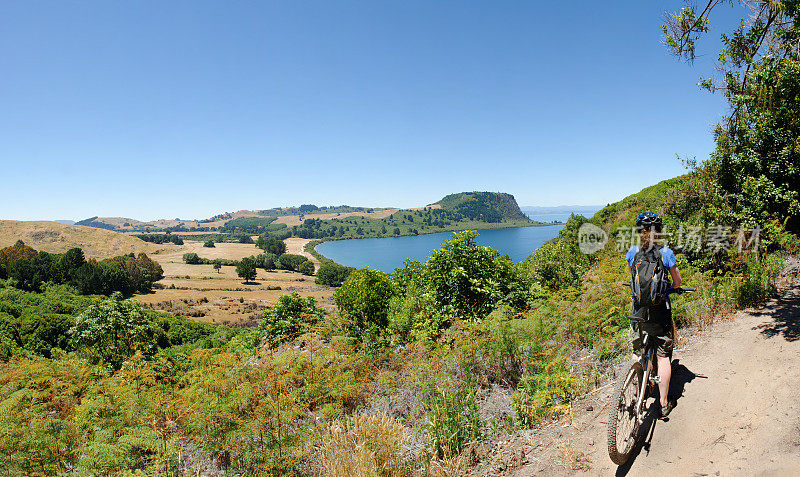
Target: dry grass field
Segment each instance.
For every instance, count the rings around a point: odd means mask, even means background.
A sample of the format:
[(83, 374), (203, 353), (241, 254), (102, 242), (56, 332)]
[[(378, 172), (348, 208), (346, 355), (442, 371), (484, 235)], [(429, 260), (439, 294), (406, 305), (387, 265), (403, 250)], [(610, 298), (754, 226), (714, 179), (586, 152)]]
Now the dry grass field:
[[(329, 310), (333, 309), (333, 289), (315, 284), (313, 278), (295, 272), (258, 270), (256, 281), (246, 284), (236, 275), (235, 267), (225, 266), (218, 272), (210, 265), (186, 265), (182, 259), (184, 253), (195, 252), (201, 257), (211, 259), (221, 258), (236, 260), (263, 252), (252, 244), (218, 243), (212, 248), (203, 247), (200, 241), (187, 241), (181, 246), (169, 244), (157, 245), (117, 232), (94, 228), (46, 221), (22, 221), (0, 220), (0, 248), (12, 245), (19, 239), (37, 250), (60, 254), (74, 247), (82, 247), (87, 257), (102, 259), (132, 252), (144, 252), (163, 267), (165, 278), (157, 283), (158, 288), (151, 293), (138, 295), (134, 298), (151, 308), (191, 317), (197, 320), (233, 325), (252, 325), (268, 307), (275, 303), (281, 295), (296, 292), (303, 296), (314, 296), (321, 306)], [(286, 244), (290, 253), (301, 253), (305, 239), (289, 239)]]
[(353, 216), (360, 216), (377, 219), (387, 217), (400, 210), (401, 209), (388, 209), (384, 210), (379, 210), (371, 212), (355, 212), (333, 213), (328, 213), (301, 215), (290, 215), (278, 217), (275, 223), (285, 223), (289, 227), (302, 224), (303, 221), (310, 218), (328, 220), (336, 218), (340, 219)]
[(73, 225), (67, 225), (56, 222), (46, 221), (26, 221), (0, 220), (0, 248), (12, 245), (19, 240), (39, 251), (44, 251), (52, 253), (63, 253), (71, 248), (78, 247), (82, 248), (87, 258), (104, 259), (132, 252), (136, 253), (143, 252), (149, 255), (165, 249), (165, 246), (145, 242), (139, 239), (110, 231), (88, 227)]
[[(268, 307), (275, 303), (281, 295), (296, 292), (302, 296), (313, 296), (322, 307), (330, 311), (334, 310), (333, 297), (334, 289), (314, 283), (314, 278), (285, 270), (267, 271), (259, 269), (257, 278), (252, 282), (245, 284), (236, 274), (235, 267), (225, 266), (218, 272), (214, 270), (212, 265), (186, 265), (182, 259), (183, 254), (193, 252), (204, 258), (213, 259), (220, 258), (237, 260), (263, 252), (252, 244), (218, 243), (212, 248), (203, 247), (201, 242), (187, 240), (183, 246), (166, 246), (162, 252), (151, 256), (163, 267), (165, 278), (158, 283), (164, 288), (155, 289), (153, 293), (138, 295), (137, 300), (151, 308), (191, 317), (196, 320), (231, 325), (253, 325)], [(305, 239), (287, 239), (287, 252), (294, 253), (304, 245)]]

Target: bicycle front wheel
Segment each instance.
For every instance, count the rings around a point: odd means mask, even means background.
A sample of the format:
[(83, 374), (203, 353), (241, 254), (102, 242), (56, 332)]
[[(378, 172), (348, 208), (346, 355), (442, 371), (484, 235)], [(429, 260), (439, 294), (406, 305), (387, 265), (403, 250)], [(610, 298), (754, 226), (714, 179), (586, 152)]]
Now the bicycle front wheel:
[(637, 411), (637, 400), (643, 377), (643, 370), (639, 362), (635, 362), (626, 374), (621, 376), (612, 398), (610, 414), (608, 424), (608, 450), (611, 460), (617, 465), (622, 465), (627, 462), (634, 447), (639, 426)]

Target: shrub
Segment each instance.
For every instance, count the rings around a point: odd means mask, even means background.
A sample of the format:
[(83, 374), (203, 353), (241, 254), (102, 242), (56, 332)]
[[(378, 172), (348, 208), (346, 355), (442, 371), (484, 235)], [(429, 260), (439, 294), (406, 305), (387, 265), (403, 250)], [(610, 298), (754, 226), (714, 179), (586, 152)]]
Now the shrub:
[(259, 328), (265, 332), (264, 338), (273, 346), (284, 340), (294, 338), (309, 331), (311, 326), (323, 315), (324, 310), (316, 306), (316, 300), (312, 297), (303, 298), (294, 291), (291, 295), (283, 295), (279, 298), (278, 302), (265, 312)]
[(305, 275), (310, 276), (314, 275), (315, 269), (314, 263), (309, 260), (306, 260), (298, 265), (297, 271)]
[(204, 242), (203, 247), (214, 248), (215, 246), (215, 244), (213, 240), (208, 240)]
[(281, 269), (292, 270), (297, 270), (299, 265), (304, 262), (308, 260), (305, 256), (296, 254), (283, 254), (279, 256), (278, 261)]
[(236, 271), (238, 276), (244, 279), (246, 282), (255, 279), (257, 275), (256, 264), (256, 260), (252, 257), (244, 257), (239, 263), (236, 267)]
[(265, 251), (276, 255), (276, 256), (285, 253), (286, 249), (285, 243), (280, 239), (268, 233), (260, 235), (257, 241), (256, 245), (260, 248)]
[(340, 314), (345, 318), (345, 325), (350, 335), (358, 341), (375, 341), (387, 327), (388, 321), (389, 301), (395, 293), (395, 287), (391, 279), (384, 272), (364, 268), (352, 272), (343, 284), (334, 294), (335, 302)]
[(316, 283), (332, 287), (339, 287), (355, 269), (351, 267), (343, 266), (331, 261), (323, 261), (320, 266), (315, 281)]
[(466, 386), (453, 391), (439, 389), (433, 394), (428, 403), (430, 408), (428, 430), (428, 451), (438, 459), (447, 459), (457, 456), (470, 443), (479, 439), (482, 435), (481, 424), (475, 399), (475, 391), (472, 387)]
[(524, 265), (532, 275), (537, 282), (551, 291), (559, 290), (578, 285), (581, 277), (593, 262), (594, 258), (581, 252), (578, 246), (578, 230), (581, 225), (589, 221), (584, 217), (573, 214), (559, 234), (558, 238), (544, 244), (525, 260)]
[(447, 313), (461, 317), (484, 318), (499, 302), (506, 302), (515, 307), (525, 307), (529, 295), (528, 291), (529, 285), (512, 261), (506, 256), (500, 256), (499, 252), (489, 247), (479, 246), (473, 242), (478, 233), (471, 231), (457, 232), (439, 249), (433, 252), (426, 264), (427, 274), (427, 284), (437, 304)]
[(274, 270), (276, 267), (276, 263), (278, 258), (275, 254), (269, 253), (263, 253), (265, 254), (260, 254), (254, 257), (256, 267), (261, 268), (267, 270)]
[(105, 299), (89, 307), (75, 320), (75, 324), (69, 332), (76, 346), (87, 350), (89, 356), (110, 365), (117, 370), (124, 360), (138, 351), (145, 355), (153, 354), (163, 331), (154, 324), (145, 311), (138, 303), (127, 300), (121, 300), (121, 295), (110, 299)]
[(780, 272), (783, 268), (783, 260), (779, 257), (775, 255), (769, 255), (763, 259), (757, 254), (753, 254), (749, 259), (746, 265), (742, 280), (735, 292), (737, 306), (741, 308), (760, 304), (776, 292), (776, 280)]
[(199, 264), (201, 263), (201, 259), (197, 253), (187, 253), (183, 254), (183, 261), (187, 264)]
[(404, 475), (403, 454), (403, 445), (405, 438), (403, 425), (394, 418), (387, 415), (362, 415), (346, 423), (332, 422), (323, 435), (318, 458), (320, 474), (332, 476), (365, 476), (398, 477)]

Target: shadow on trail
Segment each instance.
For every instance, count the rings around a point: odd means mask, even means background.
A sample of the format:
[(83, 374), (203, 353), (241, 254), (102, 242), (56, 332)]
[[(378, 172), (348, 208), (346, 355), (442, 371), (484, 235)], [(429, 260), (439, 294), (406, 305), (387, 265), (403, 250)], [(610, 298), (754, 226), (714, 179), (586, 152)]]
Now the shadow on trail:
[(762, 334), (768, 337), (782, 336), (785, 340), (790, 342), (800, 340), (800, 296), (796, 293), (788, 293), (777, 299), (775, 303), (764, 309), (752, 313), (753, 316), (762, 317), (770, 317), (774, 321), (757, 326), (753, 329), (760, 329)]
[[(627, 463), (618, 467), (615, 476), (627, 476), (637, 457), (643, 452), (649, 454), (651, 444), (657, 423), (659, 423), (660, 409), (658, 391), (650, 398), (654, 401), (649, 405), (647, 415), (644, 421), (640, 427), (636, 437), (637, 444), (632, 453)], [(693, 372), (683, 365), (677, 359), (672, 362), (672, 376), (670, 382), (669, 396), (675, 403), (675, 407), (672, 412), (677, 408), (680, 398), (684, 396), (687, 384), (691, 383), (695, 378), (707, 379), (707, 376), (700, 375)], [(666, 418), (663, 422), (668, 422), (670, 418)]]

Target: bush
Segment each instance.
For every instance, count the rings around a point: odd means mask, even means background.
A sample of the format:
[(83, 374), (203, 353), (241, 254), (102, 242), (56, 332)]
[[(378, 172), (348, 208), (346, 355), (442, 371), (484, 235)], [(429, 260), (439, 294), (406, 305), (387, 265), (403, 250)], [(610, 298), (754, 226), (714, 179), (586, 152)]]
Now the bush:
[(345, 326), (350, 335), (358, 341), (372, 342), (378, 339), (387, 327), (388, 321), (389, 302), (395, 293), (395, 286), (389, 276), (380, 271), (364, 268), (351, 273), (344, 283), (334, 294), (335, 303), (340, 313), (345, 320)]
[(312, 297), (303, 298), (294, 291), (291, 295), (283, 295), (279, 298), (278, 302), (265, 312), (259, 328), (265, 332), (264, 337), (272, 347), (285, 340), (294, 338), (309, 331), (311, 326), (323, 315), (324, 310), (316, 306), (316, 300)]
[(199, 264), (201, 263), (201, 259), (197, 253), (187, 253), (183, 254), (183, 261), (187, 264)]
[(355, 268), (343, 266), (331, 261), (323, 261), (318, 269), (315, 282), (324, 285), (332, 287), (339, 287), (355, 269)]
[(463, 387), (454, 391), (438, 390), (434, 393), (428, 403), (430, 408), (428, 430), (428, 448), (430, 453), (438, 459), (448, 459), (458, 456), (465, 447), (470, 443), (478, 440), (482, 436), (481, 423), (475, 398), (475, 390), (470, 387)]
[(387, 415), (370, 416), (363, 414), (348, 422), (342, 423), (334, 422), (329, 425), (322, 439), (318, 459), (321, 475), (336, 476), (364, 476), (399, 477), (404, 475), (403, 445), (405, 438), (403, 424), (392, 417)]
[(204, 242), (203, 247), (214, 248), (215, 246), (215, 244), (213, 240), (208, 240)]
[(276, 267), (276, 263), (278, 258), (275, 254), (271, 253), (267, 253), (263, 254), (260, 254), (254, 257), (256, 267), (261, 268), (267, 270), (274, 270)]
[(85, 310), (76, 320), (69, 332), (77, 348), (85, 348), (91, 357), (109, 364), (115, 369), (119, 369), (123, 361), (138, 351), (145, 355), (151, 354), (155, 351), (159, 338), (165, 333), (155, 325), (146, 312), (137, 302), (115, 298), (105, 299)]
[(245, 282), (250, 281), (255, 279), (257, 275), (256, 264), (256, 260), (252, 257), (244, 257), (239, 263), (236, 267), (237, 275), (245, 280)]
[(308, 260), (305, 256), (301, 255), (293, 254), (283, 254), (279, 256), (278, 262), (281, 269), (290, 270), (297, 270), (299, 265), (304, 262)]
[(776, 280), (784, 266), (781, 258), (775, 255), (768, 255), (764, 260), (757, 254), (753, 254), (749, 259), (746, 265), (742, 280), (735, 292), (737, 307), (742, 308), (761, 304), (776, 292)]
[(427, 284), (437, 304), (447, 313), (464, 318), (484, 318), (501, 301), (517, 308), (525, 307), (530, 296), (528, 290), (530, 285), (510, 259), (489, 247), (475, 245), (474, 240), (478, 233), (472, 231), (456, 232), (440, 249), (433, 251), (426, 265)]
[(315, 269), (314, 263), (309, 260), (306, 260), (298, 265), (297, 271), (305, 275), (310, 276), (314, 275)]
[(267, 252), (274, 254), (278, 256), (286, 252), (286, 246), (284, 242), (280, 239), (268, 233), (260, 235), (256, 243), (257, 247)]
[(558, 238), (544, 244), (525, 260), (524, 265), (532, 275), (537, 282), (551, 291), (555, 291), (570, 287), (577, 286), (583, 274), (594, 261), (594, 258), (581, 252), (578, 245), (578, 230), (581, 225), (589, 220), (584, 217), (572, 215), (565, 226), (561, 231)]

